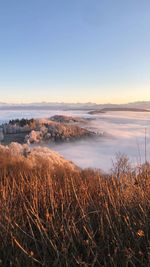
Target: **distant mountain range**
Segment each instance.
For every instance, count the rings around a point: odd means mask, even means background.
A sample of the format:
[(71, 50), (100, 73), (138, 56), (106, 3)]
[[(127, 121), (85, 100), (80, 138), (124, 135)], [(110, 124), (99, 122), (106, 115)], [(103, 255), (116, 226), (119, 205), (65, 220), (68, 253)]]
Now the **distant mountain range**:
[(126, 108), (145, 109), (150, 109), (150, 101), (138, 101), (140, 102), (135, 102), (123, 104), (113, 104), (109, 103), (105, 104), (98, 104), (89, 102), (87, 103), (67, 103), (61, 102), (63, 103), (51, 102), (32, 103), (28, 104), (23, 103), (17, 104), (10, 104), (2, 102), (0, 102), (0, 110), (12, 110), (10, 109), (17, 110), (34, 110), (41, 109), (46, 110), (51, 109), (72, 110), (76, 110), (80, 109), (85, 110), (98, 110), (108, 108)]

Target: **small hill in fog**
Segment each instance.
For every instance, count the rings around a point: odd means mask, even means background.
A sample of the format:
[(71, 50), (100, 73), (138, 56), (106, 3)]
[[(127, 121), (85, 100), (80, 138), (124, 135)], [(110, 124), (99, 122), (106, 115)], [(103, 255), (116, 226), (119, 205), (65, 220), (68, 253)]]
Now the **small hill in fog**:
[(95, 110), (88, 112), (88, 114), (92, 114), (95, 115), (93, 114), (104, 113), (114, 111), (119, 111), (117, 112), (121, 111), (128, 112), (126, 111), (130, 112), (128, 111), (133, 112), (150, 112), (150, 110), (137, 108), (123, 107), (116, 107), (114, 108), (104, 108), (99, 110)]

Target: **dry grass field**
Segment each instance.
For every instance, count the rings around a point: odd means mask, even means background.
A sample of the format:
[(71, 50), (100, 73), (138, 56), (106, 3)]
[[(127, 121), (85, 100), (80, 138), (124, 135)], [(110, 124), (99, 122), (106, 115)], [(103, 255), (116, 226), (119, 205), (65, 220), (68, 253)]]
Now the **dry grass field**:
[(44, 152), (37, 151), (33, 153), (22, 155), (2, 146), (0, 148), (0, 266), (4, 267), (8, 266), (17, 267), (47, 266), (58, 267), (82, 266), (95, 267), (99, 266), (118, 267), (140, 267), (150, 266), (150, 165), (147, 163), (136, 170), (132, 170), (126, 159), (122, 157), (118, 158), (111, 175), (103, 175), (99, 171), (91, 170), (81, 170), (77, 168), (70, 163), (56, 157), (56, 163), (54, 155), (52, 161), (49, 153), (44, 156)]

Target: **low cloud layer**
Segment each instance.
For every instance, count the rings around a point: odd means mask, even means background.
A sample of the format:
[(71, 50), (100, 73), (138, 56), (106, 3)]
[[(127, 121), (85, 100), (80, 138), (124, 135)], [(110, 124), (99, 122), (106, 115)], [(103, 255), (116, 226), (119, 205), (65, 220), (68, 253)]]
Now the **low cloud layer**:
[(0, 111), (0, 122), (5, 121), (12, 118), (20, 118), (24, 117), (28, 118), (35, 117), (33, 118), (42, 117), (49, 117), (56, 114), (72, 115), (75, 116), (88, 117), (92, 119), (83, 127), (85, 127), (96, 132), (101, 132), (105, 133), (105, 137), (101, 137), (93, 138), (85, 140), (55, 145), (56, 144), (49, 144), (49, 146), (69, 160), (71, 160), (81, 167), (89, 167), (100, 168), (106, 171), (110, 169), (112, 165), (112, 161), (114, 158), (116, 153), (119, 152), (127, 154), (130, 158), (133, 164), (139, 164), (145, 160), (145, 128), (146, 130), (146, 151), (147, 160), (150, 160), (150, 113), (138, 112), (110, 112), (102, 114), (96, 115), (89, 115), (84, 111), (70, 111), (48, 110), (40, 112), (35, 110), (33, 111), (24, 111), (20, 112), (16, 111), (4, 114), (6, 113), (4, 111)]

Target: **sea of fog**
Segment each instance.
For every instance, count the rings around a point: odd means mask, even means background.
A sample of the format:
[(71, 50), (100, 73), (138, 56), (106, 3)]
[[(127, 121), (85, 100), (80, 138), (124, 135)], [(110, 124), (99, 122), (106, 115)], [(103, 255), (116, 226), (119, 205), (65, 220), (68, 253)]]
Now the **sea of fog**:
[(146, 130), (146, 146), (147, 160), (150, 160), (150, 113), (146, 112), (114, 112), (102, 113), (98, 115), (90, 115), (85, 111), (75, 111), (45, 110), (8, 110), (0, 110), (0, 124), (6, 122), (10, 119), (19, 118), (48, 118), (56, 114), (60, 114), (77, 116), (89, 118), (91, 119), (84, 127), (99, 133), (105, 133), (104, 137), (90, 138), (83, 140), (59, 144), (51, 144), (47, 145), (54, 150), (58, 152), (67, 159), (72, 161), (79, 166), (87, 168), (90, 167), (99, 168), (105, 171), (109, 171), (112, 166), (112, 161), (114, 160), (116, 153), (120, 152), (120, 153), (128, 155), (133, 164), (139, 164), (145, 161), (145, 128)]

